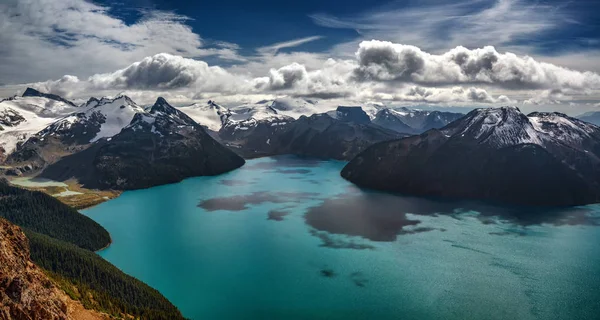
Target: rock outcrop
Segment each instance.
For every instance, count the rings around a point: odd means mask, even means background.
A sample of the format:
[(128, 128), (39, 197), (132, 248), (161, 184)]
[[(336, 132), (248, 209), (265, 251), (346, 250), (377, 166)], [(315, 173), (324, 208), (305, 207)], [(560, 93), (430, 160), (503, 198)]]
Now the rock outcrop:
[(95, 311), (85, 310), (81, 304), (71, 299), (50, 280), (43, 271), (30, 260), (28, 240), (20, 228), (0, 218), (0, 320), (45, 319), (51, 320), (66, 319), (108, 319), (108, 317)]

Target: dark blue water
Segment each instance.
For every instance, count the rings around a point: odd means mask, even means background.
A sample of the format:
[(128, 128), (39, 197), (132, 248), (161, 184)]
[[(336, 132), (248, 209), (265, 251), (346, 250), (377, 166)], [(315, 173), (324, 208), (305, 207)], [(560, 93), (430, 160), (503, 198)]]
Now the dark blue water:
[(121, 269), (156, 288), (175, 304), (185, 316), (194, 319), (594, 319), (600, 314), (600, 251), (599, 205), (565, 210), (536, 210), (490, 207), (472, 203), (447, 203), (361, 191), (339, 177), (343, 162), (280, 157), (251, 160), (243, 168), (222, 176), (195, 178), (176, 184), (125, 193), (118, 198), (84, 211), (111, 233), (113, 244), (99, 254)]

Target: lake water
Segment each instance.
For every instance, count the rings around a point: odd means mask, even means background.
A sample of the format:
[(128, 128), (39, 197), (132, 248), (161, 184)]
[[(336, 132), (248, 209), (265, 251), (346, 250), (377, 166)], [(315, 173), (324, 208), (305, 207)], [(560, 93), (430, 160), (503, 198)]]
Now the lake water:
[(120, 197), (82, 212), (101, 224), (111, 233), (113, 244), (99, 254), (125, 271), (159, 290), (190, 319), (598, 319), (600, 312), (600, 210), (598, 205), (560, 210), (533, 210), (524, 208), (494, 207), (473, 203), (442, 202), (359, 190), (338, 176), (344, 162), (279, 157), (251, 160), (241, 169), (221, 176), (193, 178), (180, 183), (124, 193)]

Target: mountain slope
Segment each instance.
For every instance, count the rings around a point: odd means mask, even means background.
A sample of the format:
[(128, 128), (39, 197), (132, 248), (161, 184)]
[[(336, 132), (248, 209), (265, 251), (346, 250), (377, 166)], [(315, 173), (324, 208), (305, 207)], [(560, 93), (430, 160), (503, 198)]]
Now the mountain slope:
[(178, 108), (199, 124), (204, 126), (210, 130), (215, 131), (219, 131), (223, 124), (227, 122), (227, 120), (231, 115), (231, 111), (228, 109), (210, 100), (206, 105), (200, 104), (198, 103), (186, 106), (180, 107)]
[(187, 177), (220, 174), (234, 169), (244, 164), (244, 160), (209, 136), (203, 128), (182, 112), (169, 105), (163, 98), (158, 98), (149, 112), (137, 113), (129, 125), (118, 134), (109, 139), (97, 141), (87, 149), (62, 159), (46, 168), (41, 174), (42, 177), (63, 181), (74, 177), (87, 188), (112, 189), (122, 190), (144, 188), (162, 184), (177, 182)]
[(55, 94), (43, 93), (37, 90), (30, 87), (28, 87), (23, 94), (22, 97), (40, 97), (44, 98), (61, 102), (66, 104), (72, 107), (78, 107), (74, 103)]
[(415, 109), (410, 109), (405, 107), (397, 108), (382, 108), (380, 107), (372, 122), (384, 127), (401, 132), (417, 134), (432, 129), (438, 129), (464, 116), (464, 114), (460, 113), (436, 111), (430, 111)]
[(578, 119), (600, 126), (600, 112), (596, 111), (597, 112), (588, 112), (581, 115), (577, 117)]
[(91, 99), (80, 107), (77, 112), (61, 118), (52, 123), (30, 137), (15, 150), (7, 159), (7, 164), (16, 165), (29, 165), (35, 169), (41, 168), (48, 163), (52, 163), (64, 156), (83, 150), (91, 143), (103, 138), (108, 138), (118, 133), (131, 122), (135, 114), (144, 110), (125, 95), (114, 98)]
[(411, 194), (460, 198), (474, 198), (530, 205), (571, 205), (594, 203), (600, 200), (600, 147), (600, 128), (559, 113), (532, 113), (527, 117), (516, 108), (504, 107), (477, 110), (439, 130), (431, 130), (423, 134), (396, 141), (379, 143), (362, 152), (343, 169), (342, 176), (352, 182), (365, 187)]
[(29, 137), (43, 129), (58, 118), (69, 114), (77, 110), (73, 104), (59, 97), (60, 99), (49, 98), (40, 93), (40, 95), (31, 94), (21, 97), (14, 97), (0, 101), (0, 158), (13, 152), (19, 143), (26, 141)]
[(419, 130), (411, 127), (402, 121), (401, 116), (399, 113), (391, 109), (384, 108), (378, 111), (372, 121), (375, 124), (387, 129), (409, 134), (413, 134), (418, 132)]
[(0, 179), (0, 216), (22, 227), (32, 231), (45, 234), (55, 238), (75, 244), (83, 248), (95, 251), (107, 246), (110, 242), (110, 236), (106, 230), (93, 220), (81, 214), (74, 209), (64, 204), (55, 198), (42, 192), (32, 191), (12, 186), (4, 179)]
[(387, 140), (396, 139), (405, 135), (364, 122), (362, 115), (366, 116), (362, 110), (350, 110), (358, 116), (351, 115), (343, 107), (341, 120), (337, 118), (337, 110), (332, 118), (331, 113), (316, 114), (309, 116), (301, 116), (297, 121), (287, 117), (269, 121), (257, 121), (255, 126), (245, 129), (231, 130), (225, 126), (219, 133), (220, 138), (232, 148), (245, 157), (254, 157), (270, 155), (291, 154), (336, 159), (350, 159), (359, 152), (374, 143)]
[(107, 315), (84, 309), (81, 304), (70, 299), (63, 291), (59, 290), (54, 282), (48, 278), (44, 272), (30, 260), (29, 242), (24, 233), (16, 226), (0, 218), (0, 319), (87, 319), (91, 320), (98, 319), (108, 319)]

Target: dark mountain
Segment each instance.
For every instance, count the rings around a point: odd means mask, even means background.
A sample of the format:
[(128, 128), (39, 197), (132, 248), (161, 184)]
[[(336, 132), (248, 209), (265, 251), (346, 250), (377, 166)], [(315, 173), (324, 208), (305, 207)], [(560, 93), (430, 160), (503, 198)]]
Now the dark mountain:
[(35, 89), (28, 87), (25, 91), (22, 96), (25, 97), (42, 97), (54, 100), (63, 102), (71, 106), (76, 107), (78, 106), (74, 104), (74, 103), (59, 96), (54, 94), (44, 93), (41, 92)]
[(220, 174), (244, 165), (244, 160), (217, 142), (198, 124), (185, 114), (169, 105), (163, 98), (159, 98), (149, 111), (135, 114), (131, 123), (111, 138), (98, 140), (87, 149), (64, 158), (48, 167), (41, 173), (42, 177), (62, 181), (75, 178), (86, 187), (90, 188), (123, 190), (145, 188), (157, 185), (177, 182), (187, 177)]
[(365, 111), (360, 107), (338, 106), (335, 112), (329, 113), (332, 117), (344, 122), (348, 122), (358, 124), (367, 124), (371, 122), (371, 120)]
[[(245, 157), (255, 157), (271, 155), (290, 154), (315, 157), (348, 160), (358, 153), (374, 143), (387, 140), (396, 139), (405, 135), (368, 123), (356, 123), (357, 118), (351, 116), (342, 118), (350, 121), (344, 121), (333, 117), (328, 114), (315, 114), (308, 117), (302, 116), (296, 120), (288, 117), (271, 119), (267, 121), (258, 121), (253, 128), (232, 130), (230, 128), (236, 128), (234, 123), (229, 127), (225, 127), (219, 131), (219, 137), (237, 152)], [(355, 114), (364, 114), (364, 111), (351, 110)], [(360, 115), (357, 122), (363, 122)]]
[(430, 130), (420, 135), (399, 140), (384, 142), (374, 145), (357, 156), (342, 171), (342, 176), (360, 186), (376, 189), (418, 195), (481, 199), (531, 205), (575, 205), (599, 202), (600, 198), (600, 128), (559, 113), (533, 113), (526, 116), (514, 107), (476, 109), (458, 120), (441, 129)]
[(594, 112), (588, 112), (581, 115), (577, 117), (578, 119), (600, 126), (600, 111), (596, 111)]

